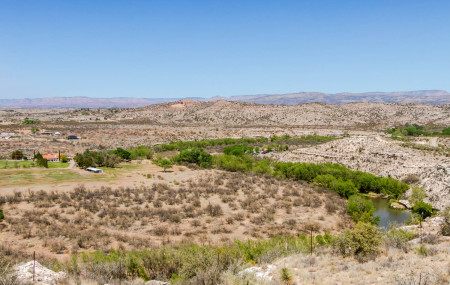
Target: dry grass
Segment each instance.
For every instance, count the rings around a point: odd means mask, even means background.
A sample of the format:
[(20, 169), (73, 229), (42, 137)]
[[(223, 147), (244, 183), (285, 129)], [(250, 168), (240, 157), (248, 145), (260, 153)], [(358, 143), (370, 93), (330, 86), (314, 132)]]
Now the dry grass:
[(26, 193), (22, 192), (0, 197), (0, 203), (5, 215), (3, 230), (5, 238), (13, 244), (20, 245), (28, 244), (35, 248), (42, 247), (44, 252), (61, 254), (86, 250), (117, 248), (140, 249), (160, 244), (188, 240), (193, 242), (214, 244), (234, 239), (269, 237), (281, 234), (297, 234), (303, 231), (303, 225), (307, 222), (314, 221), (321, 230), (334, 232), (351, 224), (345, 214), (345, 202), (334, 193), (297, 182), (250, 174), (220, 172), (206, 170), (202, 174), (176, 184), (162, 180), (154, 180), (153, 184), (130, 188), (118, 188), (102, 187), (96, 190), (90, 190), (82, 186), (76, 187), (73, 191), (61, 192), (30, 191)]

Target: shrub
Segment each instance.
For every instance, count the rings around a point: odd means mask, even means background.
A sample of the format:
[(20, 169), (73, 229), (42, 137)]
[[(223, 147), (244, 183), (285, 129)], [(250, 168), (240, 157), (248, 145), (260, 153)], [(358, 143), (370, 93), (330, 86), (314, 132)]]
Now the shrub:
[(423, 220), (424, 219), (432, 215), (433, 213), (433, 211), (432, 206), (422, 201), (419, 202), (412, 208), (413, 212), (418, 214), (422, 216)]
[(3, 220), (4, 218), (3, 210), (1, 208), (0, 210), (0, 220)]
[(166, 172), (166, 169), (171, 168), (172, 168), (173, 164), (169, 159), (165, 159), (165, 158), (160, 157), (152, 161), (157, 165), (157, 166), (162, 167), (164, 172)]
[(125, 160), (130, 160), (131, 154), (131, 153), (126, 150), (123, 150), (125, 149), (119, 147), (119, 148), (115, 149), (117, 150), (112, 151), (112, 153)]
[(243, 144), (241, 145), (228, 146), (223, 149), (223, 153), (227, 155), (232, 155), (241, 157), (245, 155), (244, 154), (253, 152), (253, 147), (248, 147), (247, 145)]
[(67, 156), (67, 155), (62, 154), (61, 156), (60, 154), (60, 161), (63, 163), (67, 163), (69, 160)]
[(246, 172), (251, 170), (252, 169), (253, 161), (250, 157), (247, 156), (239, 157), (232, 155), (218, 155), (214, 157), (215, 159), (215, 164), (217, 168), (233, 172)]
[(39, 120), (34, 120), (26, 118), (20, 123), (23, 125), (34, 124), (38, 124), (42, 122)]
[(130, 154), (130, 159), (134, 160), (137, 159), (152, 159), (153, 155), (153, 151), (151, 147), (149, 146), (140, 146), (133, 148), (128, 150), (128, 151)]
[(180, 151), (180, 154), (174, 157), (174, 161), (177, 163), (181, 163), (185, 162), (190, 163), (194, 163), (202, 167), (207, 167), (211, 166), (213, 162), (213, 158), (212, 155), (205, 151), (199, 148), (195, 148), (191, 150), (184, 150)]
[(425, 190), (421, 187), (416, 186), (412, 188), (412, 193), (410, 197), (409, 196), (409, 201), (412, 205), (416, 205), (419, 202), (424, 201), (422, 200), (426, 197), (426, 193)]
[(403, 183), (409, 184), (409, 185), (418, 183), (420, 180), (420, 179), (417, 175), (413, 174), (410, 174), (408, 175), (404, 178), (402, 180)]
[(11, 159), (16, 160), (20, 160), (24, 158), (23, 152), (19, 150), (14, 150), (16, 151), (13, 151), (11, 155)]
[(446, 236), (450, 236), (450, 207), (447, 207), (443, 212), (443, 216), (445, 220), (444, 219), (444, 223), (442, 226), (441, 231), (442, 235)]
[(376, 227), (368, 223), (358, 222), (353, 231), (347, 231), (343, 233), (336, 236), (333, 240), (333, 247), (340, 253), (345, 256), (353, 255), (354, 256), (367, 256), (373, 254), (377, 252), (377, 248), (381, 241), (381, 234)]
[(396, 248), (401, 249), (405, 252), (407, 252), (408, 248), (408, 241), (409, 241), (415, 237), (415, 236), (414, 232), (404, 230), (395, 228), (392, 228), (384, 234), (384, 244), (388, 247), (392, 247)]
[(292, 273), (289, 269), (285, 268), (282, 268), (280, 271), (280, 278), (283, 284), (288, 285), (293, 284), (293, 277)]
[(429, 252), (428, 253), (428, 248), (424, 245), (420, 245), (420, 247), (416, 249), (416, 253), (419, 255), (424, 256), (428, 256)]
[(216, 204), (208, 204), (208, 205), (205, 210), (210, 216), (214, 217), (223, 215), (223, 211), (220, 205)]
[(374, 224), (378, 224), (379, 220), (379, 216), (374, 217), (375, 208), (371, 200), (365, 198), (359, 195), (354, 195), (349, 198), (347, 204), (347, 208), (348, 212), (352, 218), (356, 222), (364, 222)]

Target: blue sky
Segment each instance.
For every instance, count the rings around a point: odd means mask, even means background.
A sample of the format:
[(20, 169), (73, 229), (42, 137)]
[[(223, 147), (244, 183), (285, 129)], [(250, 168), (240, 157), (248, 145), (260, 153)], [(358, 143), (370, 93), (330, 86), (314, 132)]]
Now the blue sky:
[(338, 92), (394, 91), (429, 89), (450, 90), (450, 1), (385, 1), (381, 0), (353, 1), (280, 1), (171, 1), (167, 0), (155, 1), (49, 1), (5, 0), (0, 2), (0, 98), (31, 98), (61, 96), (118, 97), (203, 97), (251, 94), (273, 94), (303, 91)]

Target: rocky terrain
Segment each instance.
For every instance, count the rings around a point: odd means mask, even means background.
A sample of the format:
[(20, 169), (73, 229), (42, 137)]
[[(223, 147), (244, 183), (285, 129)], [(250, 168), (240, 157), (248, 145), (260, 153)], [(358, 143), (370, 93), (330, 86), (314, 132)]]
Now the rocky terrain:
[(320, 163), (327, 162), (343, 164), (354, 170), (359, 170), (372, 173), (384, 177), (392, 177), (398, 179), (404, 179), (408, 174), (417, 175), (420, 179), (419, 185), (426, 189), (428, 196), (425, 200), (438, 209), (443, 209), (450, 206), (450, 154), (448, 146), (450, 139), (445, 138), (421, 139), (417, 141), (422, 145), (430, 144), (442, 146), (440, 153), (438, 148), (431, 150), (423, 150), (412, 148), (406, 146), (418, 144), (407, 144), (378, 135), (358, 135), (326, 143), (321, 145), (308, 148), (303, 148), (272, 155), (273, 158), (282, 161), (291, 161)]

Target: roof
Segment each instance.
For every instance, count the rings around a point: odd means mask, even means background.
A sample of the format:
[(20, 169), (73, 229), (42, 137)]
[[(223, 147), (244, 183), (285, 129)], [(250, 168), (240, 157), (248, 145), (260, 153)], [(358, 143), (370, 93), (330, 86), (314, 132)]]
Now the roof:
[(50, 154), (46, 154), (42, 156), (44, 159), (49, 160), (59, 159), (59, 155), (57, 154), (52, 153)]
[(87, 169), (86, 167), (86, 170), (94, 172), (103, 172), (103, 170), (101, 169), (96, 168), (92, 167), (88, 167)]

